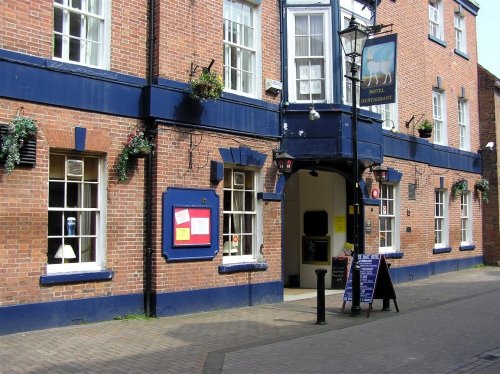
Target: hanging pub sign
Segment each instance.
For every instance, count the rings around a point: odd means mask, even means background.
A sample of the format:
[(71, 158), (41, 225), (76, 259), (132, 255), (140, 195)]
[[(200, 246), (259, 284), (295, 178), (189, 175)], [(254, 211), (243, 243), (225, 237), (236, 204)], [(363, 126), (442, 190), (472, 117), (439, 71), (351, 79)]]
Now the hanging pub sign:
[(362, 58), (360, 90), (360, 105), (365, 106), (394, 103), (396, 99), (395, 95), (396, 83), (396, 64), (397, 34), (392, 34), (376, 38), (367, 40), (362, 54)]

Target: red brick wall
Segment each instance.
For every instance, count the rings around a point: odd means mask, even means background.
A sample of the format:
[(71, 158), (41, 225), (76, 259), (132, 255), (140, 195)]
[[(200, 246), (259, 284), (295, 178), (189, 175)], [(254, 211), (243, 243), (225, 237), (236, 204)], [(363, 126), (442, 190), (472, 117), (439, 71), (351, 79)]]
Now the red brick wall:
[[(2, 0), (0, 4), (0, 48), (45, 58), (52, 59), (53, 31), (53, 0)], [(148, 30), (147, 15), (147, 1), (137, 0), (113, 0), (111, 12), (111, 41), (110, 70), (116, 72), (142, 77), (146, 77), (147, 45), (147, 34)]]
[[(116, 157), (126, 139), (127, 132), (137, 124), (136, 120), (32, 104), (25, 102), (17, 102), (0, 99), (0, 123), (8, 123), (22, 104), (25, 114), (36, 119), (38, 128), (37, 141), (36, 168), (17, 167), (10, 176), (0, 171), (0, 198), (2, 205), (0, 212), (0, 275), (2, 279), (0, 286), (0, 305), (8, 305), (57, 300), (139, 293), (143, 290), (143, 235), (144, 175), (143, 160), (139, 160), (137, 169), (128, 182), (118, 184), (114, 170)], [(107, 152), (108, 168), (107, 205), (106, 268), (114, 271), (114, 279), (110, 282), (95, 282), (44, 287), (40, 285), (40, 276), (46, 274), (47, 250), (47, 240), (48, 158), (50, 149), (74, 150), (74, 126), (87, 127), (87, 150), (103, 154)]]
[[(167, 263), (161, 252), (161, 240), (162, 204), (161, 199), (162, 193), (169, 187), (200, 188), (214, 188), (221, 200), (220, 211), (220, 233), (222, 234), (222, 212), (223, 181), (215, 186), (210, 183), (210, 160), (222, 162), (218, 148), (225, 148), (245, 146), (268, 156), (262, 169), (263, 185), (263, 192), (273, 192), (277, 175), (272, 159), (271, 150), (279, 146), (277, 142), (262, 139), (243, 137), (206, 131), (160, 125), (158, 133), (158, 147), (161, 151), (157, 155), (157, 178), (155, 182), (155, 193), (158, 198), (155, 204), (156, 217), (155, 281), (155, 289), (158, 293), (256, 283), (271, 281), (279, 281), (281, 277), (281, 202), (263, 202), (264, 258), (269, 267), (267, 271), (261, 272), (239, 273), (218, 275), (218, 268), (223, 262), (221, 250), (213, 261), (177, 262)], [(192, 169), (189, 168), (189, 151), (192, 135), (193, 143), (198, 145), (193, 150)], [(221, 236), (218, 248), (222, 248), (222, 235)]]
[[(398, 34), (397, 57), (398, 125), (399, 133), (419, 136), (412, 123), (407, 129), (406, 124), (414, 115), (417, 121), (422, 115), (432, 121), (432, 87), (436, 86), (437, 76), (442, 78), (446, 99), (448, 146), (455, 148), (459, 147), (458, 130), (458, 97), (461, 92), (461, 87), (465, 87), (469, 108), (470, 138), (471, 152), (476, 152), (480, 147), (477, 84), (476, 20), (472, 14), (464, 10), (466, 20), (468, 60), (455, 53), (454, 20), (454, 13), (457, 3), (451, 0), (444, 0), (445, 47), (428, 39), (428, 0), (417, 1), (383, 1), (378, 9), (377, 16), (378, 23), (393, 24), (393, 31)], [(476, 251), (459, 251), (460, 241), (460, 199), (450, 199), (448, 203), (449, 215), (449, 244), (453, 249), (451, 253), (433, 254), (434, 240), (434, 190), (439, 187), (440, 176), (444, 178), (444, 186), (450, 196), (453, 182), (464, 177), (469, 183), (469, 190), (473, 191), (474, 182), (479, 175), (440, 168), (430, 167), (429, 165), (384, 157), (384, 166), (393, 168), (403, 174), (399, 187), (400, 205), (397, 213), (400, 218), (400, 247), (405, 256), (401, 259), (391, 261), (394, 266), (405, 266), (481, 255), (483, 250), (482, 237), (482, 213), (485, 206), (475, 194), (472, 203), (473, 229), (472, 236)], [(366, 218), (372, 221), (372, 234), (366, 234), (367, 253), (378, 253), (378, 208), (365, 207)], [(416, 200), (408, 200), (408, 187), (409, 183), (417, 185)], [(363, 178), (374, 178), (367, 171)]]
[[(483, 176), (490, 182), (489, 203), (484, 205), (483, 209), (484, 229), (484, 241), (485, 263), (495, 266), (500, 259), (500, 249), (499, 204), (499, 188), (498, 190), (500, 172), (498, 162), (498, 147), (500, 139), (500, 133), (497, 124), (500, 120), (500, 88), (494, 88), (499, 79), (482, 67), (478, 65), (479, 85), (479, 100), (481, 132), (481, 144), (484, 149), (482, 154), (484, 171)], [(491, 141), (495, 143), (493, 151), (487, 150), (484, 146)]]

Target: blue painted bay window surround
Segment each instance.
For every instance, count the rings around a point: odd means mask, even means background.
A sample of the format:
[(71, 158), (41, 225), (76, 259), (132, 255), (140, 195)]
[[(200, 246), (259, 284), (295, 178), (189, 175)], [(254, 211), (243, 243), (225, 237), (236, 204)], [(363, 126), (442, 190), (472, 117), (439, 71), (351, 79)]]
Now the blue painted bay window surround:
[[(285, 150), (297, 160), (322, 160), (326, 161), (345, 160), (353, 160), (353, 155), (351, 106), (339, 104), (315, 104), (315, 109), (320, 113), (321, 117), (317, 122), (308, 120), (309, 105), (298, 105), (292, 105), (286, 110), (283, 120), (283, 143), (281, 148)], [(382, 129), (378, 114), (360, 109), (358, 119), (357, 137), (358, 141), (358, 160), (365, 166), (383, 163), (383, 144)]]

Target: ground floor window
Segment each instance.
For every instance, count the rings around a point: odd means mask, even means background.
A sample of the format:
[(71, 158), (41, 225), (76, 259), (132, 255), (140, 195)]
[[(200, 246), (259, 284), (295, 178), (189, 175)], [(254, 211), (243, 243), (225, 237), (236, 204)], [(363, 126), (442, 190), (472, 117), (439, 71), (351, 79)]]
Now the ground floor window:
[(396, 207), (396, 192), (394, 184), (385, 183), (381, 184), (380, 202), (379, 225), (379, 251), (382, 253), (394, 252), (396, 249), (396, 217), (395, 213)]
[(254, 260), (257, 256), (259, 243), (261, 239), (260, 229), (261, 225), (260, 221), (259, 206), (257, 199), (258, 172), (254, 170), (239, 168), (225, 167), (224, 172), (223, 225), (223, 248), (224, 262), (241, 262)]
[(470, 206), (470, 192), (465, 192), (460, 194), (460, 204), (461, 212), (460, 210), (461, 228), (461, 245), (467, 245), (472, 243), (472, 227), (471, 222), (472, 222), (470, 214), (471, 211)]
[(435, 216), (434, 220), (435, 224), (435, 247), (446, 247), (447, 231), (447, 211), (445, 201), (445, 191), (440, 189), (435, 189)]
[(101, 270), (104, 256), (103, 251), (103, 224), (104, 220), (103, 215), (104, 206), (101, 196), (105, 190), (103, 174), (103, 160), (97, 156), (86, 156), (58, 153), (51, 153), (49, 163), (48, 229), (47, 242), (47, 272), (62, 272), (84, 270)]

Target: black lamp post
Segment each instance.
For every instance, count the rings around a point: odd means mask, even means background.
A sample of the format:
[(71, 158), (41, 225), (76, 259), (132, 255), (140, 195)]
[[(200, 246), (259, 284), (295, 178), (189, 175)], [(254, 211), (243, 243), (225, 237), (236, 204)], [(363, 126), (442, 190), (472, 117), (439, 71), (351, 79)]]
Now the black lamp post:
[(279, 172), (288, 174), (292, 172), (293, 164), (295, 158), (284, 151), (276, 151), (273, 153), (274, 157), (274, 161), (277, 167)]
[(338, 32), (344, 52), (347, 58), (351, 58), (350, 76), (345, 77), (351, 80), (352, 98), (352, 130), (353, 152), (353, 177), (354, 187), (353, 191), (354, 241), (353, 264), (352, 273), (352, 299), (351, 316), (357, 316), (361, 315), (360, 298), (361, 291), (360, 282), (359, 245), (359, 182), (358, 148), (357, 145), (357, 124), (358, 120), (357, 109), (357, 100), (356, 83), (360, 80), (356, 77), (358, 69), (356, 62), (356, 58), (360, 57), (366, 41), (368, 37), (368, 32), (361, 28), (352, 15), (349, 25), (346, 29)]

